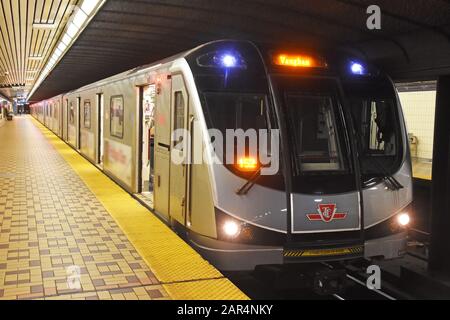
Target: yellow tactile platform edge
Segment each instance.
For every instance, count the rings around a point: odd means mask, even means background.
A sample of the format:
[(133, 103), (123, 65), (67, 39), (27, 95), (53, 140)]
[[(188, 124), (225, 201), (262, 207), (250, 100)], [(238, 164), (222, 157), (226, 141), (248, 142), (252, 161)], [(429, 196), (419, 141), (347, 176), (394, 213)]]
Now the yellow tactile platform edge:
[(431, 175), (427, 174), (422, 174), (416, 173), (412, 176), (414, 176), (414, 178), (424, 180), (431, 181), (432, 179)]
[(169, 228), (99, 170), (34, 118), (31, 118), (36, 126), (41, 130), (43, 134), (79, 176), (117, 223), (164, 287), (172, 299), (179, 300), (238, 300), (249, 299), (246, 295), (227, 279), (216, 269), (205, 260)]

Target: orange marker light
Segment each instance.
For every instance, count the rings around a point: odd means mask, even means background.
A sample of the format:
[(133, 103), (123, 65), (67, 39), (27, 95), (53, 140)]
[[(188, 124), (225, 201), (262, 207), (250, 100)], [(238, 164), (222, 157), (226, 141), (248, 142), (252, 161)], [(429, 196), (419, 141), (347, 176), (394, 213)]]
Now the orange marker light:
[(242, 171), (256, 171), (258, 167), (258, 163), (256, 159), (251, 157), (243, 157), (245, 158), (240, 158), (238, 161), (238, 168)]
[(293, 55), (283, 54), (279, 54), (274, 56), (274, 61), (275, 65), (292, 67), (309, 68), (320, 67), (324, 67), (327, 65), (325, 64), (317, 62), (314, 58), (306, 55)]

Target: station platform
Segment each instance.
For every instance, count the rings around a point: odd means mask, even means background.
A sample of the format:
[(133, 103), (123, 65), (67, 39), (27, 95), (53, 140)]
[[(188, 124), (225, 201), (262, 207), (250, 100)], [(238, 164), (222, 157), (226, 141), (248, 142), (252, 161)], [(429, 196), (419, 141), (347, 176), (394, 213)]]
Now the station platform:
[(55, 135), (30, 116), (17, 117), (0, 128), (0, 300), (20, 299), (141, 300), (166, 299), (189, 300), (193, 299), (232, 300), (248, 299), (243, 293), (141, 204)]
[(414, 178), (423, 180), (427, 181), (431, 181), (432, 179), (432, 162), (416, 160), (413, 160), (412, 167), (413, 165), (413, 176)]

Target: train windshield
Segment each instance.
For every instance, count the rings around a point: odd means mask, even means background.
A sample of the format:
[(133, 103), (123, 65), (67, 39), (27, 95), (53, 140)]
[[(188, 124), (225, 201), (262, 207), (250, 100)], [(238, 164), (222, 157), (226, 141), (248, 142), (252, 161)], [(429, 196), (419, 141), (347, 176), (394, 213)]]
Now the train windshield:
[[(274, 128), (270, 121), (270, 119), (266, 94), (257, 94), (235, 93), (226, 92), (218, 93), (206, 92), (204, 95), (206, 110), (205, 114), (210, 129), (219, 130), (223, 138), (223, 146), (222, 153), (216, 149), (216, 155), (222, 160), (224, 164), (238, 175), (242, 175), (242, 172), (237, 172), (232, 164), (237, 164), (243, 156), (248, 156), (256, 162), (259, 162), (259, 157), (262, 152), (265, 156), (272, 157), (272, 149), (270, 133), (270, 129)], [(234, 150), (234, 159), (230, 159), (231, 150)], [(261, 131), (268, 133), (266, 136), (260, 136)], [(264, 143), (264, 150), (260, 150), (261, 143)], [(260, 139), (266, 139), (262, 142)]]
[(295, 170), (297, 174), (308, 172), (333, 171), (340, 171), (345, 170), (340, 144), (338, 138), (336, 123), (336, 117), (333, 106), (333, 99), (329, 96), (322, 96), (290, 92), (286, 92), (285, 98), (289, 122), (292, 135), (293, 149), (295, 160)]
[(360, 84), (347, 85), (347, 89), (353, 118), (356, 131), (362, 172), (368, 178), (385, 175), (392, 175), (398, 170), (402, 158), (400, 122), (398, 109), (395, 94), (392, 87), (388, 85)]
[(220, 130), (225, 137), (226, 133), (226, 130), (233, 130), (242, 129), (245, 131), (252, 129), (257, 131), (261, 129), (268, 129), (267, 106), (267, 99), (266, 95), (256, 94), (228, 93), (205, 93), (205, 97), (207, 110), (207, 115), (211, 128)]
[(279, 94), (284, 106), (288, 127), (292, 154), (293, 172), (294, 176), (321, 174), (348, 174), (348, 150), (346, 142), (342, 114), (339, 109), (336, 90), (332, 81), (307, 79), (279, 78), (277, 82), (279, 87)]

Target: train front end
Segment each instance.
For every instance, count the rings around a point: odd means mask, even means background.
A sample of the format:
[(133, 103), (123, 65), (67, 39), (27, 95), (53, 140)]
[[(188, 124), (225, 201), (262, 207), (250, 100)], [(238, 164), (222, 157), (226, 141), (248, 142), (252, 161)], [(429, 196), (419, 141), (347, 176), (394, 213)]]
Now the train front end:
[(216, 239), (191, 233), (192, 244), (221, 270), (251, 270), (260, 265), (281, 265), (299, 263), (351, 260), (361, 258), (379, 258), (390, 259), (401, 257), (405, 252), (407, 228), (411, 214), (412, 190), (411, 164), (406, 129), (399, 101), (392, 82), (386, 75), (360, 60), (344, 54), (320, 54), (298, 50), (265, 50), (249, 42), (233, 41), (218, 41), (193, 50), (186, 58), (193, 73), (209, 138), (215, 144), (209, 171), (214, 196)]

